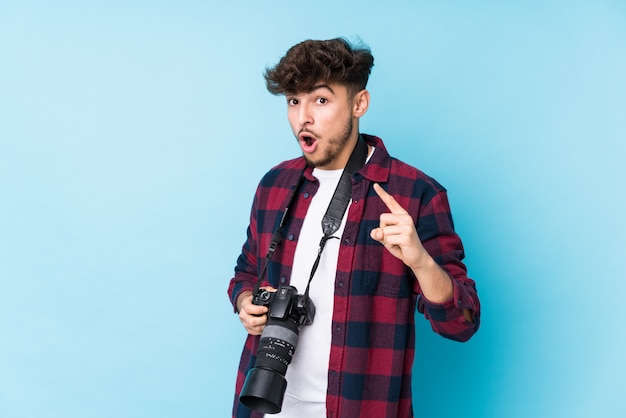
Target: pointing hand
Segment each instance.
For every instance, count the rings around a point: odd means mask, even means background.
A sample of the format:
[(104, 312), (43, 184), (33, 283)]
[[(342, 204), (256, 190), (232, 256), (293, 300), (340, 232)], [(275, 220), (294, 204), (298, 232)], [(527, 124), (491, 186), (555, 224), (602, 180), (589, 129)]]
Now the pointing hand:
[(381, 214), (379, 226), (371, 231), (371, 237), (375, 240), (383, 244), (390, 253), (402, 261), (409, 267), (413, 269), (418, 268), (430, 257), (422, 245), (412, 218), (406, 210), (388, 193), (378, 184), (374, 184), (374, 189), (377, 194), (385, 204), (390, 212)]

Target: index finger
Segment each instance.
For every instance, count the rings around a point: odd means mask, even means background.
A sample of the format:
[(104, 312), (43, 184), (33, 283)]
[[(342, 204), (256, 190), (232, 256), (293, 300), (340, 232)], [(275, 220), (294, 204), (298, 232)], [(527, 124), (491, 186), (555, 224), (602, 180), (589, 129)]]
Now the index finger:
[(376, 182), (373, 187), (377, 194), (385, 204), (392, 214), (404, 214), (408, 213), (395, 199), (393, 196), (388, 193)]

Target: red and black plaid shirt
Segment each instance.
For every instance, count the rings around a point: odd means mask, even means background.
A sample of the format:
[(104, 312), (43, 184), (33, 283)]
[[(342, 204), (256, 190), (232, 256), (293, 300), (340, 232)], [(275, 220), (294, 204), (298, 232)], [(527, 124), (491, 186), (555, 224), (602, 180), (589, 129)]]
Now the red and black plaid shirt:
[[(416, 308), (430, 320), (433, 330), (445, 337), (466, 342), (479, 327), (480, 307), (474, 282), (467, 277), (462, 242), (455, 232), (445, 189), (434, 180), (418, 170), (389, 156), (380, 138), (363, 134), (366, 141), (377, 148), (368, 163), (353, 176), (352, 199), (340, 246), (335, 284), (332, 333), (326, 406), (329, 418), (351, 418), (412, 417), (411, 377), (415, 346), (414, 313)], [(240, 292), (252, 289), (263, 265), (272, 234), (278, 226), (290, 196), (303, 170), (305, 179), (290, 210), (283, 238), (269, 266), (266, 283), (276, 288), (288, 283), (299, 232), (318, 183), (301, 157), (280, 164), (265, 175), (258, 186), (252, 208), (247, 240), (244, 245), (228, 290), (233, 306)], [(452, 278), (455, 298), (444, 304), (431, 303), (422, 296), (418, 283), (411, 270), (370, 237), (370, 231), (378, 226), (380, 214), (389, 211), (371, 187), (375, 181), (379, 183), (412, 215), (424, 247), (435, 260)], [(254, 364), (259, 338), (249, 335), (244, 347), (238, 372), (233, 417), (262, 417), (239, 403), (238, 397), (247, 373)], [(474, 324), (464, 317), (463, 308), (473, 311)]]

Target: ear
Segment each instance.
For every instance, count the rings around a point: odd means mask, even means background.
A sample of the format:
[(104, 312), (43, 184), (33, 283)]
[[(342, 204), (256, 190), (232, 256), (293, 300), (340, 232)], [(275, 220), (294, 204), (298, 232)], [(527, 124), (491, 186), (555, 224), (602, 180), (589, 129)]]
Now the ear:
[(368, 109), (370, 98), (369, 92), (365, 89), (364, 89), (355, 94), (353, 102), (353, 116), (358, 118), (364, 115)]

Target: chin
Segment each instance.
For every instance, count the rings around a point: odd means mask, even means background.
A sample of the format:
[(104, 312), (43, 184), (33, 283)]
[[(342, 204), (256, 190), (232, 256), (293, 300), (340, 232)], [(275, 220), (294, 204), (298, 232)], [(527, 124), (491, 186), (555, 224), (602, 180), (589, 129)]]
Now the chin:
[(312, 160), (306, 157), (305, 158), (308, 166), (315, 168), (322, 168), (327, 166), (331, 164), (332, 161), (321, 160), (315, 161)]

